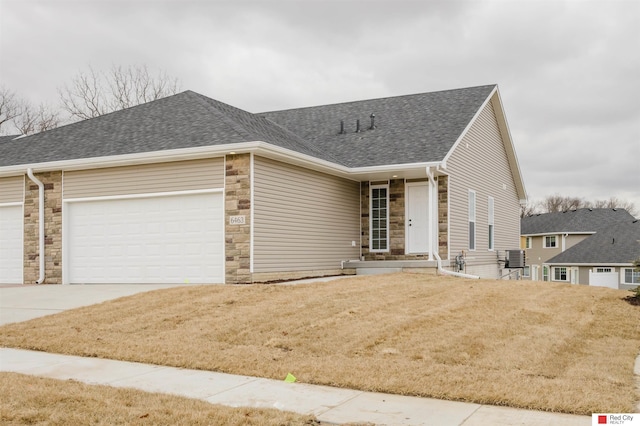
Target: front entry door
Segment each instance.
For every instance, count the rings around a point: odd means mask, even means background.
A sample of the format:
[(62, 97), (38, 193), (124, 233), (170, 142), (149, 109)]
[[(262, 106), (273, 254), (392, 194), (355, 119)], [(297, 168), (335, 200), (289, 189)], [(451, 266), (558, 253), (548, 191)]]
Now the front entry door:
[(572, 267), (571, 270), (571, 284), (579, 284), (579, 268), (575, 267)]
[(428, 214), (429, 202), (429, 193), (428, 182), (419, 182), (415, 183), (407, 183), (406, 200), (407, 204), (406, 213), (406, 224), (407, 236), (406, 240), (407, 248), (406, 253), (427, 253), (429, 249)]
[(538, 281), (539, 279), (539, 265), (531, 265), (531, 280), (534, 281)]

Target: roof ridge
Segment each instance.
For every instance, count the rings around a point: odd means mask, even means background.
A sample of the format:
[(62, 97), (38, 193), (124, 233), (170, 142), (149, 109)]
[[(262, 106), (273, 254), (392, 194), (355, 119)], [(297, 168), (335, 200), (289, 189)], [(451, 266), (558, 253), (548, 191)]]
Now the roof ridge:
[[(275, 127), (293, 139), (297, 143), (305, 147), (310, 151), (315, 153), (318, 158), (330, 159), (330, 161), (343, 165), (343, 162), (339, 160), (328, 152), (321, 151), (317, 147), (287, 128), (259, 114), (253, 113), (195, 92), (190, 92), (202, 103), (206, 105), (208, 109), (214, 110), (235, 130), (246, 138), (250, 138), (255, 135), (236, 121), (232, 119), (217, 108), (214, 104), (220, 104), (231, 109), (239, 112), (256, 121), (256, 124), (265, 124)], [(272, 142), (266, 141), (265, 142), (273, 144)]]
[(200, 103), (207, 109), (214, 112), (228, 125), (235, 131), (239, 134), (246, 138), (250, 138), (251, 136), (249, 132), (243, 127), (229, 117), (222, 111), (214, 106), (210, 101), (213, 101), (226, 106), (233, 109), (245, 112), (245, 111), (225, 103), (205, 96), (193, 91), (189, 90), (183, 93), (186, 93)]
[(95, 117), (84, 118), (79, 120), (63, 124), (54, 128), (27, 135), (17, 135), (24, 137), (20, 139), (28, 141), (28, 139), (46, 133), (53, 133), (58, 131), (64, 129), (92, 120), (101, 120), (107, 119), (113, 115), (140, 108), (156, 102), (170, 99), (178, 96), (187, 94), (188, 92), (195, 93), (189, 90), (177, 93), (134, 105), (124, 108), (119, 109), (102, 114)]
[(312, 105), (303, 107), (297, 107), (278, 110), (263, 111), (256, 114), (266, 114), (300, 110), (316, 108), (360, 103), (372, 101), (380, 101), (403, 98), (434, 94), (468, 90), (473, 89), (477, 89), (497, 86), (497, 84), (486, 84), (488, 85), (473, 86), (462, 88), (437, 90), (429, 92), (423, 92), (400, 95), (386, 96), (375, 98), (370, 98), (357, 100), (338, 102), (333, 103)]

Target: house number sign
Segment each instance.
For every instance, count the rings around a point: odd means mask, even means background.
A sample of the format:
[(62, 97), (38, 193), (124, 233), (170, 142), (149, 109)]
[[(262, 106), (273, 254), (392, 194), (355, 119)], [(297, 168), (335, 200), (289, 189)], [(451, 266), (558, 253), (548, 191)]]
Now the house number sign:
[(230, 216), (229, 219), (229, 224), (232, 225), (242, 225), (246, 224), (246, 216), (242, 215), (243, 216)]

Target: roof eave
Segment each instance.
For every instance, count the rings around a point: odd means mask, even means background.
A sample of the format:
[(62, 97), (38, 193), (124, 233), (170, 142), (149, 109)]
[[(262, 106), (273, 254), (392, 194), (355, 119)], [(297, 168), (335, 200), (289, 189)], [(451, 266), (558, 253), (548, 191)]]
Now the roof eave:
[(434, 167), (440, 165), (440, 162), (419, 163), (392, 165), (384, 165), (352, 168), (278, 146), (262, 141), (245, 142), (192, 148), (186, 148), (109, 156), (24, 164), (4, 167), (0, 167), (0, 177), (23, 175), (30, 167), (35, 172), (86, 170), (88, 169), (125, 166), (152, 163), (191, 160), (224, 155), (234, 153), (247, 153), (251, 152), (267, 157), (356, 181), (389, 179), (397, 177), (408, 178), (426, 177), (426, 167), (430, 166)]

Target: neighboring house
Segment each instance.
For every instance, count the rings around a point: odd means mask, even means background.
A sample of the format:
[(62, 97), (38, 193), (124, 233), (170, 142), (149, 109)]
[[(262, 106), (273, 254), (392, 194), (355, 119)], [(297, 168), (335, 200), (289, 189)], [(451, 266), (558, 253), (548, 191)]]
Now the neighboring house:
[[(527, 267), (524, 268), (523, 279), (549, 281), (556, 280), (554, 275), (557, 271), (552, 270), (549, 265), (545, 265), (550, 259), (562, 253), (601, 230), (614, 223), (631, 221), (635, 218), (623, 209), (597, 208), (583, 208), (581, 209), (550, 213), (529, 215), (521, 219), (521, 246), (525, 251)], [(558, 276), (561, 280), (576, 283), (586, 281), (579, 279), (577, 270), (570, 270)]]
[(464, 272), (494, 278), (504, 275), (504, 250), (519, 248), (519, 203), (527, 198), (497, 86), (493, 85), (257, 114), (253, 114), (190, 91), (102, 116), (0, 144), (0, 282), (21, 283), (244, 283), (355, 272), (359, 269), (401, 270), (420, 267), (435, 271), (437, 256), (442, 257), (444, 268), (453, 268), (453, 258), (464, 259)]
[(578, 276), (577, 283), (595, 286), (601, 286), (619, 289), (631, 289), (640, 284), (640, 271), (636, 270), (633, 264), (634, 260), (640, 259), (640, 222), (634, 219), (616, 223), (600, 231), (558, 255), (554, 256), (545, 263), (550, 268), (552, 280), (557, 281), (566, 281), (570, 273)]

